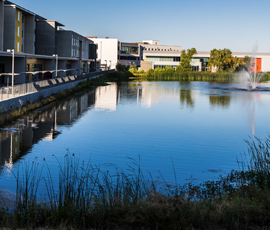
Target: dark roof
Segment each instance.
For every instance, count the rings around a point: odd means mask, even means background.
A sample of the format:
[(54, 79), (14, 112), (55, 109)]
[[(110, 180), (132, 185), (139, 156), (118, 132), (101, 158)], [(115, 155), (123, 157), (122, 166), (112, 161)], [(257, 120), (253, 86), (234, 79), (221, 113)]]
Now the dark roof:
[(37, 16), (39, 20), (45, 20), (47, 19), (43, 17), (24, 8), (10, 1), (6, 0), (4, 2), (5, 5), (15, 5), (16, 7), (17, 8), (28, 14), (35, 16)]

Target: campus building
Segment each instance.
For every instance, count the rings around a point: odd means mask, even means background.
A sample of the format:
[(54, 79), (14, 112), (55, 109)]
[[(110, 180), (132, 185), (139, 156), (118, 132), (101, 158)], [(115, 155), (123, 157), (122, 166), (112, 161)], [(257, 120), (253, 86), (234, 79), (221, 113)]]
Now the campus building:
[(97, 49), (96, 56), (97, 61), (100, 63), (100, 68), (104, 70), (107, 69), (115, 69), (117, 63), (119, 59), (119, 49), (120, 43), (117, 39), (105, 37), (106, 38), (99, 38), (91, 36), (86, 36), (87, 39), (91, 40), (95, 44)]
[(179, 46), (170, 46), (160, 45), (160, 42), (156, 40), (151, 40), (147, 41), (143, 41), (140, 45), (142, 48), (143, 57), (140, 65), (140, 69), (142, 69), (146, 71), (151, 68), (154, 69), (158, 67), (163, 68), (167, 67), (165, 66), (170, 66), (176, 68), (177, 65), (179, 65), (181, 53), (181, 47)]
[(56, 21), (50, 21), (45, 18), (30, 11), (16, 4), (6, 0), (0, 0), (0, 83), (2, 86), (7, 85), (11, 85), (12, 59), (12, 50), (14, 50), (15, 73), (14, 84), (29, 82), (57, 77), (62, 77), (79, 74), (93, 72), (97, 70), (96, 55), (96, 48), (93, 42), (83, 36), (76, 33), (77, 32), (63, 30), (64, 25)]
[[(94, 42), (75, 32), (70, 30), (64, 30), (62, 29), (57, 31), (57, 41), (58, 55), (62, 57), (66, 57), (77, 58), (81, 60), (81, 64), (80, 68), (82, 73), (85, 73), (94, 72), (95, 70), (96, 50)], [(66, 62), (66, 64), (63, 68), (71, 69), (74, 68), (74, 67), (71, 62)]]
[(142, 65), (141, 64), (141, 61), (143, 57), (142, 48), (141, 44), (137, 43), (133, 43), (121, 42), (119, 44), (118, 56), (119, 62), (123, 65), (129, 65), (129, 66), (134, 64), (138, 66)]
[(180, 60), (181, 46), (168, 46), (160, 45), (159, 41), (153, 40), (138, 42), (121, 42), (117, 39), (91, 37), (89, 35), (87, 38), (92, 40), (97, 46), (97, 59), (100, 60), (101, 66), (105, 67), (103, 68), (115, 69), (117, 62), (119, 62), (123, 65), (131, 65), (135, 64), (142, 69), (147, 70), (151, 68), (170, 66), (175, 67), (179, 64)]
[(4, 20), (4, 26), (3, 30), (4, 36), (3, 47), (3, 51), (6, 51), (8, 49), (14, 49), (15, 53), (26, 53), (35, 54), (35, 45), (34, 47), (35, 39), (35, 14), (9, 1), (4, 1), (4, 10), (3, 14)]

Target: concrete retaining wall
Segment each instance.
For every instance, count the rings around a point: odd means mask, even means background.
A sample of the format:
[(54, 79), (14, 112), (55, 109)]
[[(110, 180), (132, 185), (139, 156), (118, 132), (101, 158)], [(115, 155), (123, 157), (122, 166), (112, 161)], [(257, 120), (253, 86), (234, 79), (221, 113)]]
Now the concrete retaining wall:
[[(40, 97), (44, 97), (44, 98), (49, 96), (60, 92), (74, 87), (79, 83), (87, 80), (89, 78), (84, 78), (84, 79), (68, 83), (57, 86), (42, 90), (41, 91), (25, 95), (24, 95), (14, 98), (0, 102), (0, 113), (7, 111), (14, 108), (17, 108), (24, 105), (28, 102), (33, 102), (40, 99)], [(106, 73), (102, 73), (102, 74), (94, 77), (98, 77), (105, 74)]]

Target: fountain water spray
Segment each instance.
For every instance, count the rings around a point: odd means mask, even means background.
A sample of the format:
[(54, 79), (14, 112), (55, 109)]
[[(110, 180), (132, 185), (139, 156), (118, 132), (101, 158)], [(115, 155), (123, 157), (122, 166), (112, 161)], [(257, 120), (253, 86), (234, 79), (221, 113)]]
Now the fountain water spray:
[[(240, 81), (246, 84), (250, 84), (249, 85), (252, 89), (256, 89), (259, 82), (263, 76), (263, 73), (257, 73), (257, 57), (258, 43), (257, 40), (254, 46), (250, 62), (248, 69), (248, 71), (244, 70), (242, 72), (240, 76)], [(250, 71), (254, 70), (254, 72), (253, 73)], [(252, 68), (253, 67), (255, 68)]]

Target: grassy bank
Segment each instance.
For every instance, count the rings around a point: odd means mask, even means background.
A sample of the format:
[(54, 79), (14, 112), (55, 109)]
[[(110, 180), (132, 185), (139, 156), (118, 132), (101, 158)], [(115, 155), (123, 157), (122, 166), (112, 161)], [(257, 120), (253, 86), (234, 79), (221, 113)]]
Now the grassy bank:
[(38, 101), (33, 102), (29, 102), (25, 104), (25, 105), (18, 108), (13, 109), (1, 114), (0, 117), (0, 127), (2, 127), (20, 118), (21, 117), (26, 115), (42, 107), (50, 104), (54, 102), (68, 98), (77, 95), (81, 94), (88, 91), (90, 89), (94, 87), (99, 86), (107, 85), (107, 82), (117, 81), (117, 80), (121, 79), (122, 75), (120, 75), (117, 73), (112, 72), (97, 78), (93, 78), (93, 79), (90, 78), (83, 82), (81, 82), (76, 86), (72, 88), (58, 93), (45, 98), (44, 99), (41, 95)]
[[(154, 81), (172, 81), (170, 80), (177, 81), (181, 80), (184, 81), (208, 81), (227, 82), (234, 82), (238, 80), (239, 78), (240, 73), (236, 73), (222, 72), (218, 73), (202, 72), (186, 72), (164, 71), (156, 71), (152, 70), (154, 71), (149, 71), (144, 74), (133, 74), (138, 78), (143, 80)], [(269, 81), (270, 79), (270, 73), (266, 72), (268, 73), (265, 73), (261, 81)]]
[[(29, 229), (38, 227), (70, 229), (268, 229), (270, 225), (270, 191), (269, 156), (270, 139), (268, 138), (263, 141), (259, 140), (248, 142), (250, 155), (253, 160), (245, 166), (246, 170), (234, 171), (216, 181), (207, 181), (199, 185), (190, 183), (181, 186), (176, 183), (158, 183), (152, 179), (150, 175), (146, 175), (142, 172), (139, 162), (131, 162), (131, 171), (125, 172), (115, 166), (112, 173), (102, 171), (99, 167), (81, 161), (73, 154), (66, 154), (63, 165), (59, 163), (59, 184), (53, 185), (50, 173), (46, 178), (42, 178), (42, 168), (50, 170), (45, 160), (43, 166), (35, 162), (23, 163), (21, 168), (16, 175), (17, 183), (17, 196), (15, 209), (0, 209), (0, 226), (14, 228), (25, 228)], [(45, 183), (47, 188), (47, 201), (42, 202), (37, 199), (37, 189), (41, 182)]]

